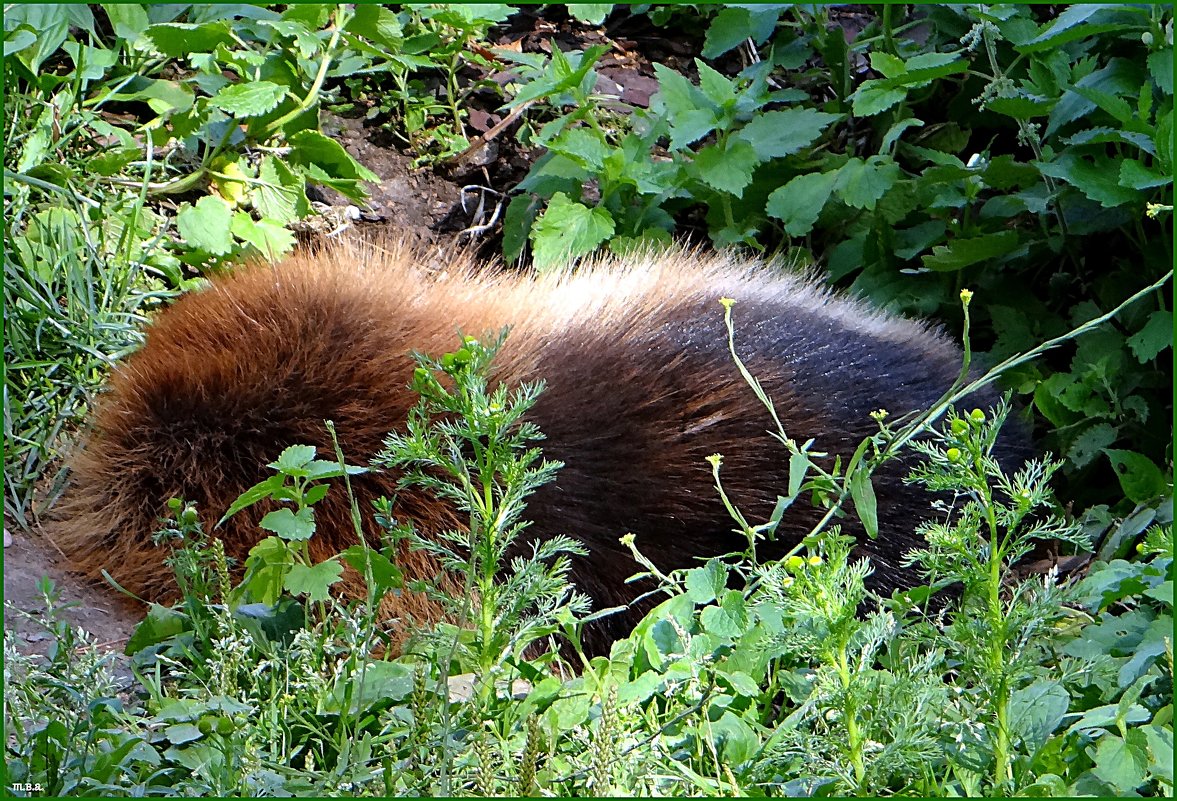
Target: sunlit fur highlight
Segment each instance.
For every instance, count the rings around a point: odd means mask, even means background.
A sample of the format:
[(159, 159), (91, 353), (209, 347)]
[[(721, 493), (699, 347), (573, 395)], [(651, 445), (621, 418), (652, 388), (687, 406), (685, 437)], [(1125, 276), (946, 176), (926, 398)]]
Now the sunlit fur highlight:
[[(591, 555), (575, 560), (574, 579), (599, 608), (625, 603), (650, 587), (625, 583), (639, 569), (618, 538), (632, 531), (640, 548), (663, 570), (691, 566), (704, 557), (739, 549), (743, 542), (715, 492), (706, 456), (722, 452), (724, 489), (752, 521), (766, 519), (786, 485), (788, 454), (768, 433), (772, 420), (740, 376), (728, 352), (720, 297), (735, 298), (736, 348), (772, 398), (789, 436), (845, 458), (876, 427), (868, 413), (883, 407), (894, 417), (933, 404), (960, 371), (960, 351), (946, 336), (922, 323), (890, 316), (779, 269), (732, 256), (684, 250), (603, 260), (563, 274), (521, 275), (457, 260), (442, 272), (425, 270), (413, 250), (396, 245), (340, 245), (296, 256), (279, 265), (242, 267), (179, 300), (150, 324), (145, 346), (117, 367), (94, 409), (85, 446), (72, 461), (72, 486), (58, 510), (54, 535), (77, 571), (96, 578), (104, 568), (122, 586), (146, 600), (169, 600), (176, 587), (152, 536), (171, 496), (197, 501), (207, 530), (216, 532), (239, 567), (261, 534), (256, 523), (273, 506), (257, 505), (215, 529), (213, 524), (240, 493), (270, 473), (266, 466), (288, 444), (312, 443), (326, 459), (333, 451), (322, 420), (334, 420), (344, 453), (352, 463), (367, 464), (389, 430), (402, 426), (415, 398), (409, 391), (413, 350), (438, 354), (456, 349), (458, 332), (475, 335), (511, 326), (494, 377), (509, 384), (544, 379), (548, 386), (530, 416), (545, 434), (544, 455), (566, 463), (554, 484), (537, 491), (528, 508), (530, 538), (565, 533), (585, 543)], [(914, 526), (930, 514), (929, 497), (899, 481), (906, 468), (894, 463), (875, 476), (881, 535), (860, 547), (874, 562), (873, 585), (884, 589), (912, 582), (898, 561), (916, 542)], [(353, 479), (369, 542), (378, 538), (370, 501), (396, 494), (396, 514), (427, 534), (463, 524), (453, 509), (417, 491), (396, 491), (397, 474), (375, 473)], [(356, 542), (345, 491), (337, 485), (315, 510), (319, 529), (309, 545), (314, 558), (323, 559)], [(438, 604), (408, 592), (387, 599), (382, 613), (405, 628), (439, 618)], [(779, 544), (761, 547), (762, 557), (782, 552), (809, 531), (819, 514), (804, 497), (791, 507), (779, 529)], [(610, 618), (590, 632), (590, 648), (599, 650), (634, 624), (633, 613)], [(404, 552), (401, 564), (410, 577), (436, 575), (437, 567), (421, 552)], [(349, 575), (344, 592), (361, 594), (360, 581)], [(969, 403), (985, 407), (996, 399), (986, 393)]]

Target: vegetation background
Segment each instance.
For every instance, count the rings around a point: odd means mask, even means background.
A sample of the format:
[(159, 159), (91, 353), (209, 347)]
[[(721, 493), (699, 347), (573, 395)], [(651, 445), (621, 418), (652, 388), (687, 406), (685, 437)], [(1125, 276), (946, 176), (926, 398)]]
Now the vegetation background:
[[(915, 598), (884, 599), (863, 619), (861, 573), (835, 531), (817, 532), (792, 559), (773, 566), (733, 557), (664, 579), (668, 600), (610, 655), (560, 672), (540, 645), (555, 631), (575, 637), (585, 611), (562, 583), (561, 542), (525, 566), (500, 563), (510, 526), (482, 509), (484, 553), (457, 543), (451, 556), (473, 581), (454, 618), (500, 622), (476, 631), (426, 631), (413, 654), (387, 661), (371, 648), (384, 634), (369, 610), (400, 576), (379, 549), (339, 557), (369, 572), (371, 603), (347, 610), (328, 599), (338, 560), (309, 565), (299, 546), (321, 482), (342, 473), (332, 454), (283, 453), (270, 489), (298, 486), (289, 517), (270, 521), (269, 553), (247, 568), (288, 565), (277, 587), (231, 586), (216, 545), (181, 502), (170, 527), (183, 544), (174, 567), (191, 592), (178, 609), (153, 608), (128, 644), (134, 681), (114, 670), (114, 656), (81, 640), (51, 585), (34, 617), (50, 635), (40, 657), (5, 625), (6, 768), (16, 794), (939, 794), (1172, 795), (1172, 336), (1173, 14), (1167, 5), (669, 5), (15, 5), (4, 8), (5, 519), (14, 532), (34, 524), (66, 480), (59, 461), (113, 361), (135, 349), (150, 313), (245, 256), (281, 257), (303, 239), (412, 221), (410, 234), (430, 243), (475, 242), (483, 253), (542, 270), (605, 248), (615, 252), (676, 241), (747, 250), (825, 272), (828, 282), (891, 310), (968, 328), (974, 358), (990, 366), (1037, 349), (1001, 377), (1048, 459), (1003, 480), (982, 457), (1001, 415), (948, 414), (927, 446), (922, 484), (960, 489), (973, 504), (927, 527), (929, 549), (917, 562), (966, 585), (960, 603), (937, 618)], [(422, 383), (421, 432), (447, 407), (476, 431), (491, 343), (456, 342), (453, 355), (421, 365), (427, 375), (450, 374), (461, 398)], [(816, 494), (863, 511), (873, 454), (826, 474), (793, 446), (798, 473), (783, 497)], [(529, 433), (516, 429), (485, 468), (506, 499), (550, 477), (543, 470), (519, 484)], [(1011, 566), (1040, 539), (1058, 543), (1069, 584)], [(494, 618), (494, 586), (505, 580), (530, 603)], [(387, 463), (408, 464), (412, 443), (391, 441)], [(499, 405), (523, 413), (532, 395), (525, 388)], [(883, 425), (876, 447), (903, 439)], [(752, 542), (769, 529), (742, 522)]]

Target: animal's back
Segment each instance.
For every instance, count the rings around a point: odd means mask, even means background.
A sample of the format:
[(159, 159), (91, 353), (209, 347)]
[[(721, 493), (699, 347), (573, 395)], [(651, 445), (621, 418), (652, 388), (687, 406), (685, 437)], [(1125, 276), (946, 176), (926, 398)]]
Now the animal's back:
[[(457, 331), (474, 335), (512, 326), (494, 376), (510, 384), (543, 379), (548, 386), (530, 415), (545, 435), (544, 456), (565, 462), (555, 483), (538, 490), (528, 507), (531, 537), (564, 533), (583, 541), (591, 553), (574, 565), (574, 580), (602, 607), (627, 602), (638, 592), (623, 581), (638, 569), (618, 537), (633, 532), (642, 551), (666, 570), (739, 546), (712, 483), (707, 455), (722, 452), (724, 488), (752, 518), (766, 518), (787, 480), (788, 453), (768, 434), (772, 419), (741, 378), (730, 356), (719, 297), (735, 298), (736, 348), (772, 398), (789, 436), (847, 456), (876, 427), (868, 412), (883, 407), (894, 416), (933, 404), (959, 372), (959, 352), (946, 338), (920, 323), (884, 316), (864, 304), (819, 290), (807, 281), (721, 256), (682, 252), (605, 263), (566, 276), (510, 277), (458, 264), (441, 276), (417, 269), (410, 251), (338, 249), (293, 258), (281, 265), (244, 268), (175, 303), (150, 327), (144, 348), (118, 367), (95, 410), (88, 444), (74, 462), (73, 486), (59, 512), (58, 536), (80, 570), (95, 576), (104, 568), (127, 589), (153, 600), (175, 590), (160, 565), (165, 553), (150, 540), (170, 496), (196, 501), (209, 528), (238, 495), (268, 474), (267, 464), (287, 445), (305, 443), (333, 452), (322, 421), (333, 419), (348, 460), (364, 464), (380, 449), (385, 433), (402, 425), (412, 404), (410, 350), (439, 353), (455, 348)], [(900, 483), (901, 467), (892, 465), (877, 477), (881, 536), (864, 547), (875, 558), (876, 584), (887, 587), (908, 581), (896, 563), (915, 542), (914, 523), (928, 514), (928, 498)], [(355, 541), (345, 492), (336, 487), (317, 508), (312, 554), (321, 560)], [(426, 533), (461, 524), (454, 511), (418, 492), (400, 492), (396, 511)], [(260, 536), (256, 524), (267, 508), (261, 504), (229, 520), (220, 534), (239, 565)], [(352, 482), (370, 533), (375, 534), (370, 500), (395, 493), (396, 475), (373, 473)], [(810, 529), (818, 513), (799, 500), (780, 527), (784, 550)], [(408, 592), (387, 612), (435, 619), (438, 607)], [(403, 553), (407, 573), (432, 576), (438, 568), (419, 553)], [(622, 633), (633, 617), (612, 623), (609, 637)]]

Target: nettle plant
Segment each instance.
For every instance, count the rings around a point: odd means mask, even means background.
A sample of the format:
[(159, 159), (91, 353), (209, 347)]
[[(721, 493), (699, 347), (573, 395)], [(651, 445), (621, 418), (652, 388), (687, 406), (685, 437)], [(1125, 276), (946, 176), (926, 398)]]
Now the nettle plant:
[(85, 196), (87, 181), (105, 188), (128, 188), (157, 203), (165, 197), (183, 197), (175, 213), (180, 260), (196, 265), (220, 264), (254, 252), (273, 257), (289, 252), (295, 241), (287, 226), (311, 214), (306, 183), (329, 187), (358, 202), (366, 196), (359, 182), (376, 180), (376, 176), (353, 159), (339, 143), (319, 132), (319, 111), (327, 80), (369, 69), (400, 44), (397, 17), (379, 6), (298, 5), (279, 12), (252, 5), (104, 5), (107, 26), (100, 26), (89, 6), (15, 5), (5, 16), (6, 68), (19, 79), (15, 87), (38, 97), (43, 107), (22, 139), (9, 179)]
[[(824, 263), (829, 278), (895, 311), (960, 323), (956, 294), (967, 284), (997, 301), (982, 307), (973, 328), (979, 348), (997, 361), (1098, 316), (1170, 268), (1171, 231), (1173, 149), (1172, 14), (1162, 6), (1077, 6), (1047, 20), (1032, 6), (918, 6), (907, 20), (889, 5), (847, 45), (843, 29), (817, 7), (725, 8), (713, 17), (703, 54), (720, 62), (748, 39), (759, 48), (750, 64), (732, 76), (696, 58), (695, 80), (655, 64), (660, 89), (647, 110), (602, 113), (593, 71), (582, 68), (600, 54), (554, 54), (544, 67), (550, 106), (560, 113), (532, 135), (547, 150), (518, 188), (505, 216), (504, 251), (511, 261), (529, 244), (540, 269), (606, 246), (622, 252), (637, 242), (663, 242), (700, 223), (715, 244), (781, 251), (798, 264)], [(1172, 309), (1161, 294), (1043, 363), (1025, 365), (1004, 378), (1050, 425), (1044, 445), (1068, 457), (1063, 473), (1081, 502), (1099, 499), (1116, 478), (1129, 502), (1145, 502), (1165, 492), (1172, 455), (1168, 415), (1171, 382), (1163, 362), (1171, 343)], [(533, 77), (517, 98), (545, 84)]]

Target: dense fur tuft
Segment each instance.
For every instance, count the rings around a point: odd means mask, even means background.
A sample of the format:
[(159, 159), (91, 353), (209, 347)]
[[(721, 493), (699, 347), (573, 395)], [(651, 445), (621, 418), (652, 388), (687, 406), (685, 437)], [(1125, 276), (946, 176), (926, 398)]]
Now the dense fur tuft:
[[(603, 262), (570, 275), (518, 278), (458, 263), (442, 275), (426, 275), (408, 249), (338, 247), (270, 265), (240, 269), (179, 300), (150, 326), (145, 347), (118, 367), (94, 412), (88, 442), (73, 464), (73, 485), (58, 513), (57, 539), (80, 571), (96, 578), (104, 568), (123, 586), (146, 599), (166, 599), (176, 588), (151, 537), (171, 496), (197, 501), (208, 529), (241, 492), (269, 474), (265, 465), (289, 444), (313, 443), (325, 457), (332, 451), (322, 420), (333, 419), (349, 461), (367, 464), (389, 430), (404, 424), (410, 405), (411, 349), (436, 354), (455, 349), (457, 331), (477, 335), (511, 325), (495, 378), (511, 383), (544, 379), (548, 386), (530, 416), (545, 434), (544, 456), (566, 462), (555, 483), (539, 490), (528, 507), (532, 537), (566, 533), (583, 541), (592, 555), (576, 561), (574, 579), (599, 608), (629, 602), (640, 590), (624, 582), (638, 568), (617, 538), (633, 531), (640, 548), (664, 570), (695, 565), (696, 559), (741, 547), (713, 486), (706, 455), (722, 452), (725, 489), (752, 519), (766, 519), (787, 479), (787, 453), (766, 434), (772, 422), (729, 358), (720, 297), (736, 298), (737, 347), (774, 402), (789, 435), (845, 457), (876, 428), (868, 413), (884, 407), (893, 417), (934, 403), (958, 374), (961, 353), (945, 336), (921, 323), (886, 316), (857, 301), (828, 293), (808, 281), (725, 256), (686, 251)], [(881, 534), (861, 547), (873, 559), (876, 587), (900, 586), (909, 580), (897, 563), (915, 543), (914, 525), (930, 515), (929, 496), (900, 484), (903, 468), (892, 464), (876, 478)], [(355, 542), (345, 493), (337, 487), (318, 508), (312, 554), (320, 560)], [(460, 524), (453, 512), (428, 496), (401, 492), (396, 512), (426, 533)], [(260, 506), (238, 515), (218, 531), (239, 566), (259, 536)], [(394, 494), (396, 475), (372, 473), (352, 482), (371, 532), (371, 499)], [(799, 501), (779, 527), (785, 548), (796, 543), (817, 519), (817, 511)], [(435, 619), (439, 609), (409, 593), (389, 601), (389, 616)], [(595, 635), (598, 646), (627, 630), (635, 618), (608, 621)], [(433, 575), (437, 569), (418, 553), (406, 553), (405, 573)], [(988, 393), (974, 403), (989, 406), (996, 398)]]

